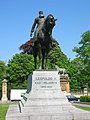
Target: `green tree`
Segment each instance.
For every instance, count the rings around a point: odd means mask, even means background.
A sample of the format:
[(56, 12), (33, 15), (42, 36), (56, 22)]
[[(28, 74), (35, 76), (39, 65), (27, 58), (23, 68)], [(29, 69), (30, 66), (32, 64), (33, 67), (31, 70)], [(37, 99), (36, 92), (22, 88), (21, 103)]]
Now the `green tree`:
[(73, 51), (77, 53), (77, 59), (78, 57), (82, 59), (82, 64), (83, 65), (79, 66), (78, 71), (79, 69), (79, 76), (81, 76), (82, 80), (82, 84), (84, 84), (88, 83), (90, 88), (90, 31), (89, 30), (87, 31), (86, 32), (82, 34), (81, 39), (79, 43), (80, 47), (74, 47)]
[(11, 60), (10, 59), (7, 65), (7, 69), (6, 72), (7, 70), (8, 81), (9, 89), (10, 87), (13, 88), (26, 88), (27, 84), (27, 79), (29, 74), (33, 71), (34, 67), (33, 56), (31, 55), (25, 54), (19, 53), (21, 54), (15, 54)]
[(83, 61), (82, 63), (82, 58), (78, 57), (79, 58), (75, 58), (75, 59), (71, 61), (70, 68), (70, 74), (69, 75), (71, 80), (70, 81), (70, 88), (73, 89), (80, 89), (82, 85), (82, 77), (80, 73), (81, 68), (82, 70)]
[(68, 65), (70, 62), (66, 55), (62, 52), (60, 47), (61, 46), (57, 45), (54, 47), (53, 48), (50, 52), (49, 55), (49, 67), (53, 69), (54, 67), (55, 69), (55, 65), (59, 66), (61, 68), (66, 68), (67, 70), (68, 66)]
[(84, 59), (85, 60), (90, 60), (90, 31), (86, 31), (86, 32), (82, 34), (81, 39), (79, 43), (80, 47), (74, 47), (73, 51), (77, 53), (77, 57), (78, 56)]
[(0, 60), (0, 90), (2, 89), (1, 85), (2, 87), (2, 82), (4, 74), (6, 74), (6, 69), (5, 62), (4, 62)]

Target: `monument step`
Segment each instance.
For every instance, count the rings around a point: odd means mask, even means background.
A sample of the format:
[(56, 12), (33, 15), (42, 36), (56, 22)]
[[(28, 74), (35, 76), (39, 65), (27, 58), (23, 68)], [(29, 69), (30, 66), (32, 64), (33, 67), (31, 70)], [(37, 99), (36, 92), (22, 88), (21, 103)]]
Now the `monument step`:
[[(56, 114), (51, 115), (53, 114), (41, 114), (33, 113), (35, 114), (23, 113), (24, 114), (20, 113), (17, 113), (17, 116), (14, 114), (6, 116), (6, 120), (73, 120), (72, 117), (71, 113), (69, 113), (65, 112), (64, 115), (62, 113)], [(89, 120), (88, 118), (87, 120)], [(79, 120), (80, 120), (80, 119), (79, 118)], [(81, 118), (81, 120), (82, 120), (82, 119)]]
[(79, 112), (76, 108), (76, 111), (75, 109), (68, 111), (64, 111), (60, 112), (60, 110), (57, 114), (57, 112), (51, 113), (42, 113), (38, 111), (39, 112), (35, 112), (35, 111), (32, 113), (25, 113), (25, 111), (22, 113), (19, 112), (17, 106), (17, 105), (12, 106), (11, 104), (11, 109), (9, 106), (9, 111), (8, 111), (6, 116), (6, 120), (90, 120), (90, 112), (84, 111), (82, 109), (82, 113), (81, 110)]
[(35, 99), (39, 98), (39, 99), (43, 98), (47, 98), (48, 100), (48, 98), (53, 99), (53, 98), (60, 99), (67, 99), (63, 92), (61, 91), (59, 90), (61, 89), (52, 89), (54, 90), (47, 89), (43, 89), (45, 90), (40, 90), (32, 91), (28, 94), (25, 96), (25, 97), (29, 99), (30, 98), (35, 98)]
[(70, 103), (65, 99), (34, 99), (30, 98), (32, 99), (29, 98), (29, 100), (26, 100), (28, 101), (24, 103), (24, 106), (28, 106), (37, 105), (66, 105), (64, 104), (70, 105), (72, 103)]
[[(85, 111), (79, 109), (74, 107), (75, 106), (69, 105), (65, 104), (67, 105), (38, 105), (26, 106), (22, 108), (22, 112), (27, 113), (28, 112), (29, 113), (33, 113), (34, 112), (39, 114), (40, 112), (40, 114), (53, 113), (51, 114), (57, 113), (61, 113), (66, 112), (75, 113), (73, 112), (77, 113), (75, 112), (81, 113), (85, 113)], [(87, 111), (86, 112), (87, 114)], [(89, 114), (90, 114), (90, 113), (89, 112)]]

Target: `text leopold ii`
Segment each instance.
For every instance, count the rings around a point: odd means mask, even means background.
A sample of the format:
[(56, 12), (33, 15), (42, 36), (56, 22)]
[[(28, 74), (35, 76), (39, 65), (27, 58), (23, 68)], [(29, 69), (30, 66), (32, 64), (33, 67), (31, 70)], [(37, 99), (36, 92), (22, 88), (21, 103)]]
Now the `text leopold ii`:
[(36, 80), (53, 80), (53, 78), (51, 77), (36, 77)]

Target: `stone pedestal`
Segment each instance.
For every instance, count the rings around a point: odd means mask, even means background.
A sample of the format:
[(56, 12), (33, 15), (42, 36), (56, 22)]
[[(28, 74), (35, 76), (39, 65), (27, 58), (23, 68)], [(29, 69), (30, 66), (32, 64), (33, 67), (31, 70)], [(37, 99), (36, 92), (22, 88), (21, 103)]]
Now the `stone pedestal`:
[[(61, 111), (61, 105), (69, 103), (68, 102), (68, 101), (61, 91), (60, 84), (59, 79), (60, 81), (60, 75), (59, 77), (58, 71), (34, 71), (32, 77), (32, 88), (30, 93), (23, 97), (26, 98), (20, 102), (22, 102), (21, 112), (27, 113), (28, 111), (30, 114), (35, 112), (35, 114), (38, 113), (44, 114), (45, 113), (55, 113), (57, 111)], [(24, 100), (28, 99), (27, 100), (27, 101)], [(29, 82), (30, 84), (30, 81)]]
[(2, 99), (0, 99), (4, 102), (6, 102), (8, 100), (7, 97), (7, 80), (5, 78), (2, 82)]
[(58, 73), (58, 71), (46, 71), (42, 70), (44, 71), (34, 71), (29, 77), (28, 82), (27, 92), (25, 96), (23, 98), (19, 103), (19, 105), (14, 105), (9, 107), (6, 117), (6, 120), (89, 120), (90, 118), (90, 112), (88, 112), (78, 109), (71, 105), (72, 104), (68, 102), (67, 98), (66, 98), (61, 90), (60, 85), (60, 77)]

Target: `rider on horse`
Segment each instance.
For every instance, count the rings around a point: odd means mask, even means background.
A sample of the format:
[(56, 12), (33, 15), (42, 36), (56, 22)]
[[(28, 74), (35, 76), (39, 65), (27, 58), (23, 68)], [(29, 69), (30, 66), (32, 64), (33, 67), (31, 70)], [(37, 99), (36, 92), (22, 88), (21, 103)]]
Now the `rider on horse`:
[[(34, 36), (33, 39), (34, 37), (34, 42), (37, 41), (37, 36), (39, 32), (42, 28), (45, 20), (45, 18), (43, 14), (43, 11), (39, 11), (39, 17), (35, 18), (34, 23), (33, 23), (30, 35), (32, 38), (32, 34), (34, 31)], [(35, 33), (34, 30), (36, 25), (37, 25)]]

